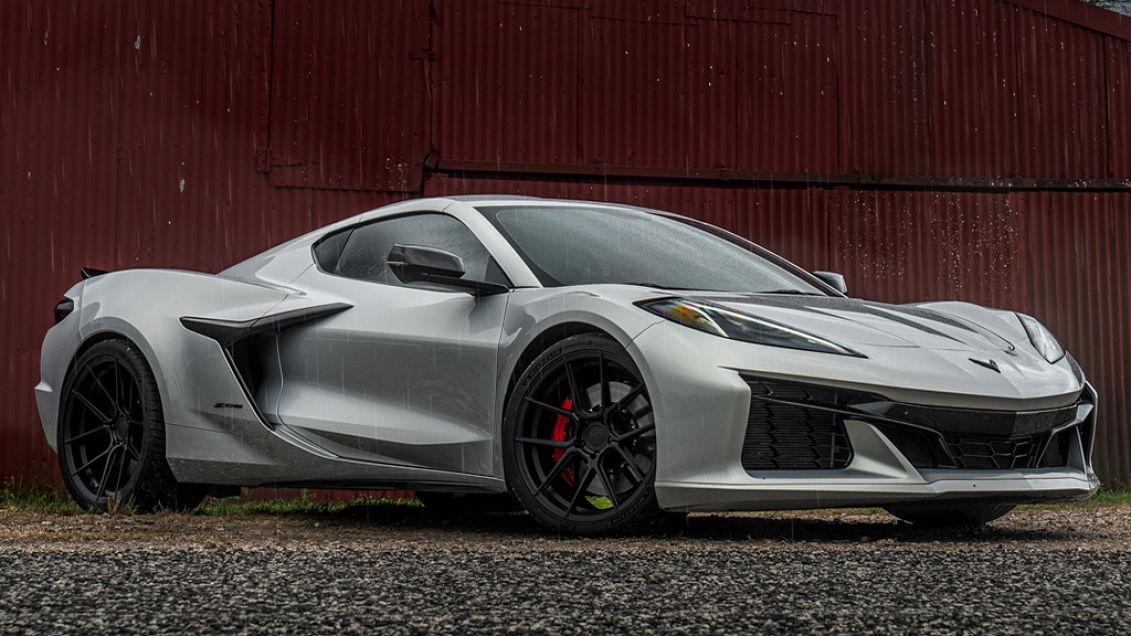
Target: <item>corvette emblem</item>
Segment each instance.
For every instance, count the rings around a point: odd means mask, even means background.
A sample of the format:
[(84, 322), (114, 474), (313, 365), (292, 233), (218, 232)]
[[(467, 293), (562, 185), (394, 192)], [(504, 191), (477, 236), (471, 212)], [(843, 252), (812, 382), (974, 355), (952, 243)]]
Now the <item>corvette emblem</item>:
[(970, 357), (970, 361), (974, 363), (999, 373), (1001, 373), (1000, 369), (998, 365), (995, 361), (991, 359), (987, 361), (978, 360)]

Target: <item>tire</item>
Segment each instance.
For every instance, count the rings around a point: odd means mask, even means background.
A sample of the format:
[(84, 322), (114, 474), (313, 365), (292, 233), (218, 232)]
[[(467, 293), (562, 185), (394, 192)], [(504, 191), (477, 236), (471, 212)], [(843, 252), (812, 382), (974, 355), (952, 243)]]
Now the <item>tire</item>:
[(209, 485), (179, 484), (175, 479), (166, 460), (165, 423), (156, 380), (145, 358), (133, 343), (121, 338), (97, 342), (78, 358), (63, 384), (57, 435), (57, 446), (63, 480), (72, 498), (85, 510), (97, 512), (127, 508), (139, 512), (151, 512), (162, 509), (188, 510), (196, 507), (207, 495)]
[(603, 335), (585, 334), (563, 339), (539, 355), (520, 376), (508, 400), (503, 426), (503, 458), (508, 484), (524, 508), (544, 526), (558, 533), (588, 536), (650, 533), (666, 529), (685, 515), (663, 511), (658, 504), (655, 489), (656, 461), (656, 429), (646, 385), (630, 356), (616, 341)]
[(440, 514), (464, 515), (469, 514), (494, 513), (510, 513), (522, 511), (522, 507), (514, 496), (509, 493), (501, 494), (466, 493), (422, 492), (416, 492), (416, 496), (428, 510)]
[(944, 528), (980, 526), (1001, 518), (1014, 509), (1016, 505), (1004, 504), (949, 503), (942, 504), (933, 503), (894, 504), (885, 508), (893, 516), (917, 526)]

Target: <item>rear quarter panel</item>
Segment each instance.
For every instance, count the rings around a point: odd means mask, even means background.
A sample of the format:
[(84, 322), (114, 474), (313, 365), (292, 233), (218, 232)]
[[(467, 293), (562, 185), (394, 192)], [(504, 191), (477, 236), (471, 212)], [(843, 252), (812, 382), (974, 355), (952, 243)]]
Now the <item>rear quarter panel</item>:
[[(86, 280), (76, 313), (80, 312), (78, 342), (86, 342), (93, 338), (124, 337), (136, 344), (151, 366), (161, 395), (165, 419), (169, 426), (241, 436), (265, 436), (267, 432), (249, 406), (238, 410), (214, 407), (217, 403), (244, 404), (246, 399), (218, 343), (184, 328), (179, 319), (184, 316), (247, 320), (258, 318), (285, 299), (287, 294), (281, 290), (198, 273), (168, 270), (126, 270)], [(63, 369), (63, 373), (52, 371), (52, 382), (61, 386), (66, 369), (73, 361), (76, 345), (67, 360), (44, 360), (44, 368)]]
[[(57, 417), (59, 406), (59, 392), (69, 365), (82, 341), (80, 333), (81, 323), (81, 311), (74, 311), (47, 331), (41, 347), (41, 374), (40, 381), (35, 388), (37, 407), (46, 438), (52, 449), (57, 447)], [(76, 284), (63, 295), (74, 302), (76, 307), (81, 307), (82, 292), (86, 281)]]

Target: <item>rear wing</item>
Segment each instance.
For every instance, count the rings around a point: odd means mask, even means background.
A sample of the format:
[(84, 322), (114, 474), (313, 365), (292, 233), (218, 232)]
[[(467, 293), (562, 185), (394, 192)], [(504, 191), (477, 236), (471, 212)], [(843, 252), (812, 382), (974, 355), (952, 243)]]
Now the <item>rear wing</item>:
[(105, 270), (88, 267), (82, 267), (80, 271), (81, 271), (81, 276), (83, 280), (102, 275), (109, 273), (112, 270)]

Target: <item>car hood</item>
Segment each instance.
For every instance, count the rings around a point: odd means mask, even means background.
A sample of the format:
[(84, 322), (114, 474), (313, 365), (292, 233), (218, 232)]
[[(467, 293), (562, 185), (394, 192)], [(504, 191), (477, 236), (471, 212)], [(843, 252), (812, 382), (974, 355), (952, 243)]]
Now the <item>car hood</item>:
[[(1005, 322), (992, 314), (1002, 313), (962, 303), (949, 303), (934, 305), (895, 305), (841, 297), (795, 296), (764, 294), (735, 295), (695, 294), (692, 299), (712, 303), (770, 320), (826, 338), (845, 346), (874, 347), (899, 347), (978, 352), (1012, 350), (1011, 333), (1004, 333)], [(990, 321), (998, 323), (993, 330), (970, 319), (936, 309), (948, 305), (960, 305), (976, 311), (965, 314), (983, 312)]]

